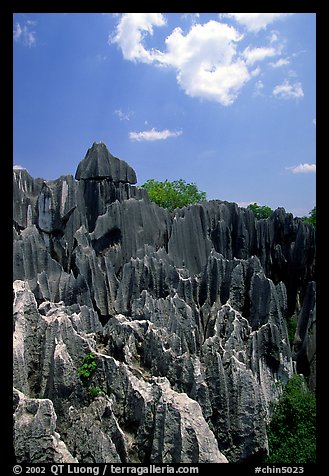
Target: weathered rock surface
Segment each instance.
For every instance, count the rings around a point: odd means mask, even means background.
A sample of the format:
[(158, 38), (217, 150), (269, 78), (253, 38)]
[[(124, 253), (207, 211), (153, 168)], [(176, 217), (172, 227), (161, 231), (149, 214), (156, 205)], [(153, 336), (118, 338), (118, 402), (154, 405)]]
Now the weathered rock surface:
[(101, 142), (97, 143), (94, 143), (78, 166), (75, 176), (76, 180), (93, 180), (108, 179), (115, 182), (120, 182), (134, 184), (138, 181), (137, 180), (135, 172), (126, 162), (115, 157), (109, 152), (105, 144)]
[(297, 372), (302, 373), (309, 378), (310, 387), (315, 391), (316, 389), (316, 282), (310, 282), (308, 286), (306, 295), (304, 299), (302, 308), (298, 319), (298, 323), (295, 336), (293, 350), (293, 357), (297, 364)]
[[(65, 176), (53, 181), (34, 180), (25, 170), (14, 170), (14, 387), (15, 449), (17, 461), (92, 462), (142, 463), (153, 462), (176, 463), (262, 461), (268, 450), (266, 430), (269, 403), (278, 397), (278, 381), (286, 382), (293, 373), (293, 359), (315, 389), (315, 235), (313, 227), (278, 208), (268, 220), (255, 220), (253, 213), (229, 202), (211, 201), (170, 212), (150, 202), (145, 190), (134, 186), (136, 175), (129, 165), (111, 155), (103, 143), (93, 145), (78, 167), (76, 178)], [(82, 385), (78, 372), (88, 352), (94, 354), (97, 368), (90, 377), (89, 389)], [(293, 353), (288, 338), (286, 318), (299, 315)], [(34, 431), (38, 432), (41, 450), (37, 449)]]
[(72, 456), (56, 431), (56, 416), (52, 402), (47, 399), (33, 399), (29, 398), (14, 388), (13, 397), (14, 421), (14, 442), (16, 458), (18, 463), (48, 463), (52, 462), (57, 463), (77, 463), (78, 461)]

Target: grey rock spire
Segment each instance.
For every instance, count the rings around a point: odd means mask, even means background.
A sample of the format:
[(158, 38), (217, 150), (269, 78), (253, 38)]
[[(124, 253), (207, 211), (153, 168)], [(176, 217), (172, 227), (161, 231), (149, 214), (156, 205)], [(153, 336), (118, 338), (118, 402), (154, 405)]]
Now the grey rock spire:
[(100, 180), (107, 179), (114, 182), (121, 182), (135, 184), (137, 181), (136, 173), (126, 162), (115, 157), (109, 152), (106, 146), (103, 142), (94, 142), (91, 148), (89, 148), (85, 157), (79, 164), (75, 176), (76, 180)]

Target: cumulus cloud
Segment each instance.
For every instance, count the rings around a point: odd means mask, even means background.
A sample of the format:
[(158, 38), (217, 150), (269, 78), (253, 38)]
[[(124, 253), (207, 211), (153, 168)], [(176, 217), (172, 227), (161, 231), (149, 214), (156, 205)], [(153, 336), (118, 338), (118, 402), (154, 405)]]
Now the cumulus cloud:
[[(248, 46), (243, 51), (239, 51), (239, 46), (243, 36), (236, 28), (221, 21), (210, 20), (204, 24), (193, 22), (188, 32), (184, 32), (180, 27), (175, 28), (166, 38), (164, 48), (158, 49), (146, 47), (147, 36), (153, 36), (154, 28), (166, 25), (166, 20), (163, 14), (157, 13), (126, 13), (121, 15), (113, 35), (109, 36), (109, 43), (118, 45), (125, 59), (136, 62), (141, 62), (174, 69), (176, 73), (176, 78), (179, 85), (188, 96), (217, 102), (224, 106), (229, 106), (234, 102), (247, 82), (261, 71), (259, 67), (255, 68), (253, 64), (281, 54), (282, 45), (278, 44), (278, 37), (277, 32), (272, 31), (269, 46), (258, 47)], [(222, 14), (221, 18), (233, 17), (249, 31), (258, 31), (274, 21), (288, 14)], [(274, 96), (285, 98), (290, 97), (301, 97), (303, 93), (300, 83), (291, 84), (287, 82), (276, 87), (273, 92)], [(271, 64), (273, 68), (287, 64), (287, 60), (282, 58)], [(193, 16), (194, 20), (199, 17)]]
[(250, 46), (249, 46), (243, 51), (242, 55), (246, 60), (247, 65), (253, 65), (255, 62), (264, 60), (265, 58), (274, 56), (278, 54), (278, 52), (275, 48), (271, 47), (266, 47), (250, 48)]
[(256, 33), (261, 30), (265, 28), (270, 24), (277, 20), (279, 20), (289, 15), (292, 15), (292, 13), (227, 13), (225, 14), (221, 14), (221, 17), (228, 17), (232, 18), (240, 24), (244, 26), (248, 31)]
[(290, 64), (290, 61), (286, 58), (280, 58), (275, 62), (271, 62), (269, 63), (272, 68), (279, 68), (286, 65)]
[(258, 76), (261, 72), (261, 70), (259, 66), (258, 66), (253, 70), (252, 70), (250, 74), (251, 74), (252, 77), (254, 77)]
[(32, 30), (32, 28), (36, 23), (37, 22), (28, 21), (24, 23), (26, 24), (21, 24), (17, 22), (13, 31), (13, 38), (15, 42), (19, 42), (25, 46), (30, 47), (36, 46), (36, 35), (35, 31)]
[(146, 50), (142, 42), (146, 34), (153, 34), (153, 26), (161, 26), (165, 24), (165, 18), (160, 14), (123, 14), (117, 26), (115, 35), (110, 41), (119, 45), (125, 59), (155, 64), (175, 68), (177, 81), (187, 95), (216, 101), (225, 106), (232, 104), (243, 86), (251, 77), (245, 61), (237, 56), (237, 44), (242, 38), (239, 32), (232, 26), (212, 20), (204, 24), (193, 24), (189, 32), (185, 35), (181, 28), (175, 28), (165, 41), (166, 51), (162, 52), (156, 49)]
[(288, 80), (286, 80), (281, 84), (276, 86), (273, 90), (273, 95), (279, 98), (284, 99), (296, 99), (304, 97), (304, 93), (300, 82), (293, 83), (295, 84), (290, 84)]
[(129, 135), (129, 139), (133, 141), (148, 141), (165, 140), (171, 137), (177, 137), (181, 135), (182, 135), (182, 131), (171, 131), (167, 129), (160, 131), (159, 131), (154, 128), (150, 130), (137, 132), (130, 132)]
[(288, 167), (286, 169), (291, 171), (291, 172), (295, 174), (302, 173), (315, 173), (316, 171), (316, 164), (312, 164), (304, 163), (305, 164), (300, 164), (296, 166)]
[(133, 61), (139, 61), (147, 63), (151, 63), (158, 58), (161, 53), (156, 50), (148, 50), (143, 46), (142, 41), (146, 34), (153, 35), (153, 26), (163, 26), (166, 24), (164, 16), (160, 13), (124, 13), (121, 17), (119, 22), (116, 28), (115, 35), (109, 37), (109, 43), (117, 43), (121, 49), (124, 58)]
[(166, 40), (167, 51), (163, 62), (177, 69), (177, 81), (187, 94), (192, 97), (199, 97), (216, 101), (225, 106), (232, 104), (246, 81), (251, 78), (245, 62), (237, 57), (237, 44), (243, 37), (231, 26), (211, 20), (205, 24), (195, 24), (185, 36), (180, 28), (176, 28)]

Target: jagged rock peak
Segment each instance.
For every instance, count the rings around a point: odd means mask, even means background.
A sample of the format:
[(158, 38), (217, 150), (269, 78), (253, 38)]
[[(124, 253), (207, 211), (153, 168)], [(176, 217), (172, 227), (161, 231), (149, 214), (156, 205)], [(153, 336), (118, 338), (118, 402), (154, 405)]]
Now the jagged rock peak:
[(116, 182), (121, 182), (135, 184), (137, 181), (136, 173), (126, 162), (115, 157), (111, 154), (103, 142), (94, 142), (91, 148), (89, 148), (85, 157), (79, 164), (75, 176), (76, 180), (98, 180), (107, 179)]

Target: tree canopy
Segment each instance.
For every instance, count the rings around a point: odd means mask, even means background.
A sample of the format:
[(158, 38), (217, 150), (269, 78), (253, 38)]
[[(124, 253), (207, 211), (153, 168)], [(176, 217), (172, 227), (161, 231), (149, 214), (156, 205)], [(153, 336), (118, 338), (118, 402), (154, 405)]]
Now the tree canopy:
[(273, 408), (273, 412), (267, 433), (269, 444), (269, 456), (267, 462), (272, 463), (290, 464), (303, 463), (314, 463), (316, 459), (316, 401), (315, 396), (307, 387), (304, 378), (300, 375), (294, 375), (285, 387), (277, 403)]
[(311, 224), (316, 228), (316, 206), (314, 206), (312, 210), (309, 212), (309, 216), (307, 218), (306, 216), (302, 217), (302, 219), (303, 221)]
[(182, 179), (172, 181), (166, 180), (162, 182), (153, 179), (149, 179), (141, 186), (147, 190), (150, 200), (156, 203), (160, 206), (172, 210), (206, 200), (206, 193), (199, 190), (195, 183), (186, 183), (186, 181)]
[(256, 203), (252, 203), (254, 204), (249, 204), (246, 208), (254, 212), (256, 219), (260, 219), (267, 218), (272, 214), (273, 210), (269, 207), (265, 205), (263, 206)]
[[(260, 205), (256, 203), (252, 203), (247, 206), (247, 209), (251, 210), (254, 214), (257, 220), (258, 219), (262, 219), (267, 218), (272, 214), (273, 210), (268, 206), (264, 205)], [(316, 206), (309, 212), (309, 216), (300, 217), (304, 222), (312, 224), (316, 229)]]

